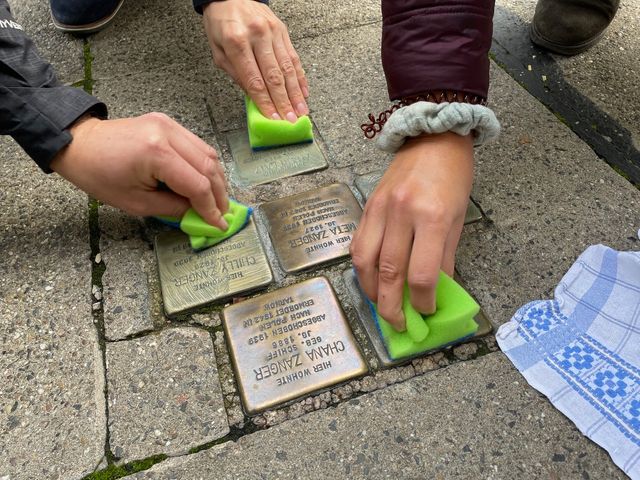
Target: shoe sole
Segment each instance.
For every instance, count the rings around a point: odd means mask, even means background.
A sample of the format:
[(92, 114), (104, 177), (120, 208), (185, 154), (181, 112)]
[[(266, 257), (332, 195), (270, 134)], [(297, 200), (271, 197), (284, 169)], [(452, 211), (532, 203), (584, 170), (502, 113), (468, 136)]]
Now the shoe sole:
[(580, 44), (576, 45), (563, 45), (552, 42), (544, 38), (537, 30), (535, 23), (532, 22), (529, 31), (531, 39), (533, 43), (554, 53), (555, 53), (567, 56), (573, 56), (581, 53), (589, 49), (600, 41), (606, 30), (603, 30), (599, 35)]
[(55, 28), (62, 32), (76, 34), (87, 34), (94, 33), (104, 28), (114, 19), (124, 2), (124, 0), (120, 0), (114, 12), (107, 17), (91, 23), (82, 25), (70, 25), (59, 22), (50, 14)]

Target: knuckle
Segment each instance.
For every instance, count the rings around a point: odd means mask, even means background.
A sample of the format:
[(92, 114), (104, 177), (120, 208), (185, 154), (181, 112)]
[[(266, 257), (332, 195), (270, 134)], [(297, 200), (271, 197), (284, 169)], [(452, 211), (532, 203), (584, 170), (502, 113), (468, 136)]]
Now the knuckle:
[(293, 65), (297, 67), (301, 67), (301, 62), (300, 58), (298, 54), (294, 52), (290, 54), (290, 58)]
[(206, 176), (210, 178), (214, 177), (218, 174), (218, 170), (216, 166), (216, 161), (210, 157), (207, 157), (205, 163), (205, 169), (204, 167), (205, 172), (204, 172)]
[(430, 202), (416, 206), (415, 211), (417, 217), (429, 222), (430, 223), (435, 223), (437, 224), (444, 223), (447, 217), (447, 209), (441, 203), (435, 202)]
[(232, 29), (224, 32), (222, 37), (223, 39), (223, 43), (232, 47), (239, 48), (243, 47), (248, 41), (248, 37), (246, 31), (238, 29)]
[(207, 197), (211, 191), (211, 187), (209, 181), (204, 176), (200, 176), (196, 182), (193, 186), (193, 195), (198, 198), (202, 199)]
[(436, 279), (431, 276), (422, 273), (418, 273), (410, 274), (407, 280), (409, 285), (410, 289), (415, 289), (421, 291), (429, 291), (435, 289), (436, 285)]
[(395, 283), (402, 279), (403, 273), (396, 263), (389, 259), (385, 258), (381, 258), (379, 266), (379, 276), (382, 281), (386, 283)]
[(407, 190), (402, 188), (398, 188), (393, 190), (390, 196), (391, 201), (395, 208), (399, 208), (406, 209), (411, 204), (412, 198), (412, 194)]
[(284, 84), (284, 79), (282, 71), (278, 68), (273, 67), (266, 74), (266, 81), (268, 85), (273, 86), (280, 86)]
[(352, 243), (350, 246), (350, 251), (352, 262), (357, 271), (363, 271), (367, 269), (368, 263), (364, 257), (360, 254), (356, 246)]
[(258, 74), (253, 74), (247, 79), (246, 87), (249, 92), (256, 93), (261, 93), (265, 92), (266, 88), (265, 83), (262, 77)]
[(291, 59), (287, 58), (288, 59), (285, 59), (281, 62), (280, 67), (281, 71), (286, 75), (294, 75), (295, 73), (295, 68), (293, 63)]
[(162, 132), (155, 130), (147, 135), (144, 141), (145, 149), (150, 152), (154, 154), (158, 155), (159, 158), (162, 158), (162, 154), (166, 152), (168, 147), (168, 144), (165, 136), (160, 133)]
[(170, 118), (165, 114), (161, 112), (152, 112), (148, 114), (149, 117), (158, 122), (163, 124), (170, 120)]
[(262, 17), (256, 17), (250, 21), (247, 27), (252, 32), (258, 34), (264, 34), (268, 32), (271, 28), (270, 22)]

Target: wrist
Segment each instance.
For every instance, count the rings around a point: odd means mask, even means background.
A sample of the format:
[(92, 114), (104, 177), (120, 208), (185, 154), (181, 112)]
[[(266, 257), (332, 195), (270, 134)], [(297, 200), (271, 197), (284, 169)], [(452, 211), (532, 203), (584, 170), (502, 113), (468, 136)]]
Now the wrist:
[(88, 133), (91, 130), (103, 120), (95, 117), (90, 114), (85, 114), (75, 121), (68, 129), (68, 130), (72, 137), (72, 141), (56, 155), (50, 164), (50, 168), (54, 171), (58, 173), (62, 170), (70, 157), (73, 157), (78, 148), (79, 143), (81, 143)]

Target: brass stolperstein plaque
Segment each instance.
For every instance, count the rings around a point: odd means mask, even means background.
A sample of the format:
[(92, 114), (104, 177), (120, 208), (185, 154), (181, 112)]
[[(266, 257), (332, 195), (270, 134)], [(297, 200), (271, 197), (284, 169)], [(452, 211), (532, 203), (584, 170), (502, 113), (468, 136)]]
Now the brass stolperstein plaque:
[(269, 285), (274, 279), (254, 223), (251, 219), (249, 224), (234, 236), (219, 244), (199, 252), (193, 252), (187, 236), (181, 231), (173, 231), (160, 234), (156, 237), (155, 246), (159, 269), (161, 288), (165, 312), (169, 316), (179, 313), (240, 293)]
[[(359, 319), (382, 367), (388, 368), (401, 364), (406, 363), (415, 358), (427, 355), (450, 347), (450, 345), (425, 352), (413, 356), (400, 359), (392, 359), (389, 355), (380, 336), (376, 321), (370, 308), (365, 299), (365, 297), (360, 288), (358, 282), (354, 269), (350, 269), (343, 272), (343, 277), (354, 307), (355, 307)], [(484, 336), (492, 332), (493, 327), (481, 308), (480, 311), (474, 318), (479, 327), (474, 336), (463, 340), (457, 343), (463, 343), (470, 340)], [(460, 277), (456, 273), (453, 278), (464, 287)]]
[[(382, 177), (384, 173), (381, 171), (374, 172), (356, 177), (355, 183), (358, 190), (362, 195), (366, 201), (370, 196)], [(465, 217), (465, 224), (470, 224), (482, 220), (482, 213), (472, 199), (469, 199), (468, 206)]]
[(334, 184), (263, 204), (259, 207), (264, 213), (268, 221), (270, 235), (281, 266), (287, 273), (296, 272), (314, 265), (339, 259), (348, 255), (352, 236), (357, 227), (362, 213), (362, 209), (348, 186), (344, 184)]
[(223, 312), (224, 326), (244, 408), (247, 414), (252, 415), (274, 406), (364, 374), (368, 369), (332, 288), (326, 278), (318, 277), (229, 306)]
[(235, 166), (235, 175), (238, 185), (249, 186), (264, 184), (278, 179), (319, 170), (327, 167), (327, 162), (322, 152), (315, 141), (311, 143), (293, 145), (258, 151), (253, 151), (249, 144), (247, 131), (243, 129), (228, 133), (227, 138)]

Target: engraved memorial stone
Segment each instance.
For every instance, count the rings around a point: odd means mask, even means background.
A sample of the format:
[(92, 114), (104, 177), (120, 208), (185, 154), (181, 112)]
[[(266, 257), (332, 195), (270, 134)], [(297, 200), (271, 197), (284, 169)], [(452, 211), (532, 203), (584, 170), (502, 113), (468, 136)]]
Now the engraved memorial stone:
[(264, 212), (269, 224), (269, 232), (282, 268), (288, 273), (296, 272), (314, 265), (339, 259), (348, 255), (352, 236), (357, 227), (363, 210), (346, 184), (333, 184), (328, 186), (265, 203), (259, 207)]
[(165, 232), (157, 236), (155, 242), (162, 294), (165, 311), (168, 316), (182, 312), (243, 292), (252, 290), (269, 285), (274, 279), (254, 223), (251, 219), (249, 224), (233, 237), (217, 245), (199, 252), (193, 252), (187, 236), (180, 231)]
[(271, 407), (364, 374), (368, 369), (332, 288), (326, 278), (318, 277), (229, 306), (223, 312), (224, 326), (243, 404), (247, 413), (252, 415)]
[[(342, 274), (350, 297), (355, 308), (359, 319), (382, 367), (389, 368), (407, 362), (414, 358), (424, 356), (448, 347), (442, 347), (410, 357), (399, 359), (392, 359), (389, 355), (380, 336), (378, 328), (372, 312), (367, 303), (365, 297), (360, 288), (358, 282), (354, 269), (348, 269)], [(481, 337), (490, 333), (494, 329), (482, 309), (474, 318), (479, 327), (472, 339)], [(454, 277), (456, 281), (462, 285), (461, 279), (456, 274)], [(463, 341), (469, 341), (468, 338)]]
[(237, 130), (228, 134), (227, 138), (235, 166), (235, 176), (239, 184), (245, 186), (259, 185), (283, 178), (326, 168), (328, 164), (321, 150), (315, 142), (257, 151), (251, 149), (248, 139), (248, 134), (246, 130)]
[[(384, 172), (380, 171), (376, 171), (368, 174), (357, 176), (355, 180), (355, 183), (358, 190), (362, 195), (366, 201), (373, 192), (382, 177)], [(465, 217), (465, 224), (470, 224), (482, 220), (482, 213), (471, 198), (469, 200), (468, 206)]]

